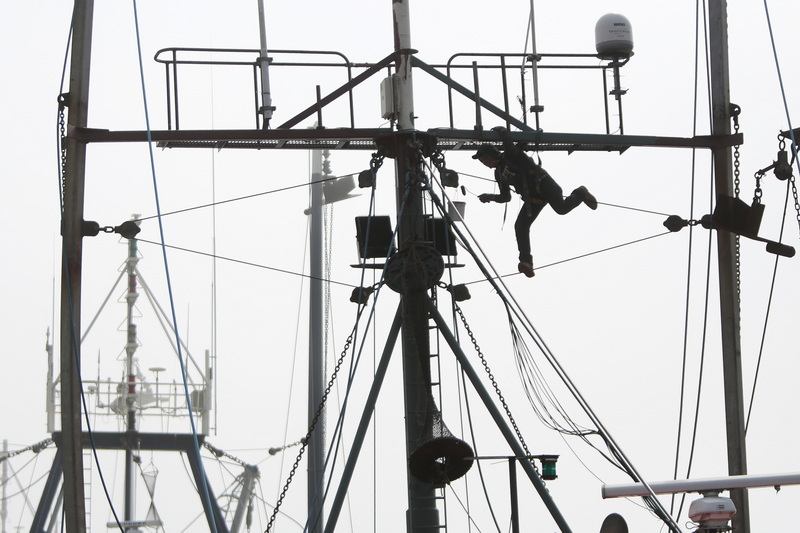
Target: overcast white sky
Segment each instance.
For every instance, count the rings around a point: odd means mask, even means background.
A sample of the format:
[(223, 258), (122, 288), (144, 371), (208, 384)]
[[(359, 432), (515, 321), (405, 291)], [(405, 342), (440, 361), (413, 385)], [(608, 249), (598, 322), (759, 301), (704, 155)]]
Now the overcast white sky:
[[(547, 209), (532, 228), (537, 277), (511, 276), (506, 282), (540, 334), (641, 473), (649, 480), (670, 479), (674, 468), (684, 346), (687, 367), (682, 446), (678, 471), (685, 474), (701, 357), (705, 364), (693, 477), (717, 477), (726, 473), (717, 291), (712, 260), (707, 323), (704, 317), (708, 231), (695, 229), (689, 280), (689, 230), (598, 254), (581, 256), (662, 233), (665, 215), (699, 218), (709, 212), (710, 164), (706, 151), (696, 153), (694, 214), (691, 210), (693, 153), (686, 149), (632, 148), (624, 153), (542, 153), (543, 164), (566, 191), (585, 183), (602, 204), (595, 213), (583, 207), (562, 218)], [(13, 451), (45, 438), (46, 331), (58, 325), (60, 252), (56, 125), (57, 99), (72, 8), (67, 3), (13, 2), (1, 19), (4, 119), (0, 145), (2, 250), (0, 319), (5, 347), (0, 374), (0, 435)], [(268, 458), (267, 448), (298, 440), (305, 432), (307, 282), (298, 276), (226, 260), (217, 261), (215, 288), (209, 257), (170, 250), (169, 263), (179, 327), (196, 358), (216, 344), (218, 399), (214, 444), (261, 468), (261, 497), (274, 504), (294, 456)], [(694, 127), (695, 3), (686, 1), (653, 4), (631, 0), (536, 3), (537, 46), (540, 53), (594, 53), (594, 23), (607, 12), (622, 13), (632, 22), (636, 54), (623, 70), (625, 134), (691, 137)], [(798, 258), (779, 261), (768, 324), (765, 320), (775, 263), (762, 244), (742, 240), (742, 358), (745, 401), (749, 401), (764, 330), (763, 355), (747, 441), (750, 474), (800, 471), (797, 386)], [(452, 271), (455, 283), (470, 283), (472, 298), (462, 306), (534, 453), (560, 454), (559, 479), (547, 485), (574, 531), (596, 531), (608, 512), (621, 512), (635, 531), (660, 531), (661, 524), (635, 502), (600, 500), (601, 484), (629, 481), (577, 440), (563, 440), (537, 423), (516, 376), (504, 309), (467, 255), (461, 255), (465, 268)], [(170, 245), (289, 272), (307, 271), (307, 189), (301, 188), (163, 218), (165, 238)], [(731, 100), (742, 107), (741, 196), (749, 203), (755, 186), (753, 174), (776, 159), (778, 132), (788, 128), (762, 1), (740, 1), (729, 6)], [(305, 152), (155, 150), (156, 183), (163, 213), (303, 184), (308, 180), (309, 160)], [(163, 68), (152, 59), (158, 49), (176, 46), (256, 49), (259, 43), (256, 1), (177, 1), (138, 4), (149, 114), (153, 129), (166, 129)], [(375, 63), (393, 51), (391, 2), (371, 0), (267, 2), (268, 45), (275, 50), (336, 50), (356, 64)], [(412, 3), (412, 42), (421, 60), (439, 65), (458, 52), (525, 52), (529, 1), (484, 2), (443, 0)], [(132, 3), (96, 2), (89, 126), (123, 131), (145, 127)], [(374, 482), (381, 531), (403, 531), (405, 508), (402, 438), (402, 398), (396, 357), (378, 408), (377, 432), (351, 494), (353, 530), (371, 530)], [(135, 213), (145, 217), (141, 239), (159, 241), (153, 179), (145, 144), (89, 146), (85, 217), (103, 226), (119, 224)], [(183, 128), (251, 128), (252, 72), (219, 66), (186, 70), (182, 79), (181, 118)], [(604, 133), (602, 80), (598, 71), (547, 71), (539, 73), (544, 131)], [(467, 190), (466, 225), (500, 273), (516, 273), (513, 220), (519, 204), (512, 200), (505, 225), (502, 206), (480, 204), (474, 195), (493, 190), (488, 171), (461, 152), (444, 154)], [(353, 217), (368, 214), (369, 196), (364, 194), (332, 210), (330, 368), (352, 326), (355, 308), (348, 300), (352, 286), (359, 285)], [(83, 347), (85, 379), (121, 377), (125, 310), (120, 286)], [(114, 235), (102, 235), (85, 240), (83, 319), (86, 326), (111, 290), (128, 249)], [(277, 124), (312, 104), (317, 83), (325, 94), (343, 82), (341, 72), (293, 67), (271, 71)], [(796, 118), (800, 68), (795, 60), (798, 3), (784, 0), (768, 3), (791, 116)], [(751, 490), (752, 531), (787, 529), (800, 488)], [(179, 379), (175, 359), (150, 309), (141, 301), (139, 367), (167, 367), (161, 379)], [(415, 107), (419, 129), (448, 126), (446, 90), (422, 73), (415, 76)], [(787, 185), (770, 174), (764, 180), (762, 236), (779, 238)], [(160, 248), (142, 242), (140, 268), (162, 306), (169, 306)], [(185, 470), (159, 456), (161, 515), (197, 502), (164, 480)], [(357, 127), (381, 127), (377, 78), (356, 92)], [(466, 438), (454, 372), (443, 383), (444, 419), (453, 432)], [(378, 327), (364, 357), (370, 367), (395, 310), (396, 297), (387, 291), (378, 306)], [(523, 523), (542, 531), (556, 531), (531, 488), (523, 488)], [(333, 152), (330, 164), (335, 175), (355, 174), (368, 166), (369, 152)], [(388, 159), (379, 175), (377, 213), (394, 215), (393, 167)], [(482, 455), (507, 455), (485, 416), (477, 414)], [(505, 463), (485, 465), (499, 501), (507, 494)], [(301, 479), (286, 502), (286, 512), (301, 522), (306, 492)], [(32, 517), (18, 498), (11, 500), (8, 527), (27, 528)], [(798, 247), (797, 215), (790, 197), (783, 242)], [(475, 123), (471, 105), (459, 100), (454, 127), (471, 130)], [(708, 134), (706, 85), (700, 81), (697, 134)], [(110, 518), (98, 486), (93, 497), (97, 532)], [(347, 127), (340, 105), (323, 116), (326, 127)], [(369, 378), (359, 375), (352, 404), (358, 414)], [(498, 105), (497, 80), (486, 79), (482, 91)], [(469, 478), (469, 495), (481, 509), (478, 478)], [(476, 531), (496, 531), (482, 509)], [(34, 475), (26, 466), (24, 486), (47, 468), (43, 456)], [(122, 475), (111, 459), (102, 469), (110, 478)], [(166, 531), (182, 531), (186, 522), (175, 516)], [(100, 427), (117, 428), (114, 417), (99, 417)], [(212, 331), (212, 294), (216, 294), (217, 331)], [(188, 432), (185, 421), (169, 425), (170, 431)], [(501, 529), (507, 529), (507, 509), (500, 504)], [(519, 92), (515, 75), (509, 93), (513, 104)], [(11, 466), (19, 470), (30, 457), (20, 456)], [(467, 481), (453, 483), (462, 500)], [(451, 498), (447, 509), (457, 515), (460, 504)], [(280, 530), (302, 530), (287, 519)], [(263, 510), (252, 530), (266, 526)], [(687, 524), (686, 506), (677, 524)], [(41, 483), (29, 495), (35, 503)]]

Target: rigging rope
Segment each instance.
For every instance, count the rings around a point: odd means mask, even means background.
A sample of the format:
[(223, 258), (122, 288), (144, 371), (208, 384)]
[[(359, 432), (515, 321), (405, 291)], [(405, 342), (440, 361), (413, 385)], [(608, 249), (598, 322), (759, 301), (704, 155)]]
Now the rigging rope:
[[(142, 53), (137, 4), (137, 0), (132, 0), (138, 60), (142, 94), (144, 116), (146, 125), (147, 141), (155, 204), (157, 209), (159, 233), (162, 243), (165, 243), (163, 222), (161, 215), (159, 192), (153, 148), (152, 132), (150, 123)], [(184, 387), (185, 398), (187, 403), (194, 450), (199, 458), (200, 452), (199, 441), (196, 428), (182, 352), (178, 326), (166, 245), (162, 245), (161, 249), (164, 266), (167, 290), (169, 297), (173, 330), (175, 332), (178, 355)], [(207, 509), (211, 509), (211, 498), (202, 461), (198, 461), (198, 467), (200, 471), (200, 492)], [(208, 521), (213, 533), (217, 533), (217, 521), (210, 517)]]
[[(218, 201), (213, 201), (209, 203), (172, 211), (164, 213), (133, 219), (134, 222), (140, 222), (161, 217), (165, 217), (197, 210), (255, 198), (259, 197), (293, 190), (310, 186), (312, 183), (303, 183), (299, 184), (242, 196)], [(354, 174), (345, 174), (347, 175), (337, 176), (316, 181), (314, 183), (322, 183), (330, 181), (334, 181), (338, 179), (356, 175)]]
[[(598, 250), (577, 256), (558, 261), (537, 266), (537, 270), (539, 270), (595, 255), (599, 254), (620, 248), (640, 243), (652, 239), (665, 236), (671, 233), (669, 231), (642, 238)], [(476, 280), (463, 283), (467, 286), (492, 280), (499, 280), (505, 277), (518, 275), (518, 273), (508, 274), (500, 274), (495, 270), (494, 276), (486, 277)], [(480, 246), (476, 245), (480, 251)]]
[[(165, 244), (160, 242), (143, 239), (136, 239), (137, 242), (154, 245), (159, 247), (163, 246), (167, 248), (225, 261), (272, 271), (290, 275), (312, 279), (320, 279), (300, 272), (296, 272), (251, 262), (199, 251), (174, 245)], [(351, 288), (356, 288), (356, 286), (351, 284), (327, 279), (322, 279), (327, 283), (339, 285)]]
[[(677, 479), (682, 441), (682, 435), (688, 354), (690, 288), (692, 280), (693, 249), (694, 235), (693, 226), (690, 225), (688, 240), (687, 275), (685, 301), (683, 351), (682, 359), (680, 393), (678, 409), (678, 421), (673, 474), (673, 478)], [(694, 413), (694, 417), (685, 477), (690, 477), (692, 468), (698, 430), (705, 357), (705, 341), (707, 333), (710, 292), (710, 273), (712, 257), (712, 236), (710, 232), (708, 237), (705, 282), (705, 291), (701, 349)], [(707, 28), (706, 19), (705, 3), (699, 0), (696, 3), (695, 30), (695, 51), (692, 131), (695, 136), (698, 128), (699, 77), (700, 39), (700, 10), (701, 4), (703, 9), (703, 29)], [(692, 150), (692, 167), (690, 213), (690, 218), (694, 218), (695, 200), (696, 150)], [(736, 156), (734, 166), (736, 196), (738, 197), (739, 181), (739, 145), (734, 148)], [(704, 54), (706, 78), (710, 77), (710, 59), (707, 38), (702, 38), (705, 48)], [(712, 122), (710, 84), (707, 86), (707, 98), (709, 114), (709, 124)], [(677, 512), (673, 516), (680, 516), (686, 499), (686, 494), (682, 494)], [(709, 195), (709, 207), (713, 209), (714, 195), (713, 179)], [(675, 494), (671, 498), (671, 513), (673, 513), (675, 504)], [(739, 242), (737, 237), (736, 244), (738, 265)], [(738, 132), (738, 119), (734, 124)]]

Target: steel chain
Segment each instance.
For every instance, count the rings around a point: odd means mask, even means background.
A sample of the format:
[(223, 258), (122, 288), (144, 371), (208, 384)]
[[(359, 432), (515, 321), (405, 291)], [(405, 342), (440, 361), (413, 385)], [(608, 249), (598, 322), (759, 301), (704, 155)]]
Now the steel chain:
[(760, 205), (763, 195), (763, 191), (761, 188), (761, 181), (765, 175), (761, 171), (757, 171), (754, 176), (756, 184), (753, 202)]
[[(735, 244), (735, 261), (736, 289), (737, 305), (740, 309), (741, 297), (741, 274), (740, 270), (741, 264), (741, 244), (739, 234), (734, 234)], [(734, 145), (734, 190), (735, 196), (738, 200), (740, 193), (740, 156), (739, 145)], [(733, 109), (733, 115), (734, 133), (739, 134), (739, 125), (738, 116), (740, 111), (737, 105)]]
[[(483, 354), (471, 329), (468, 324), (464, 315), (460, 307), (455, 304), (455, 308), (476, 351), (498, 397), (515, 432), (522, 445), (526, 455), (530, 456), (531, 454), (511, 412), (490, 368), (484, 354)], [(536, 468), (534, 463), (534, 470)]]
[(305, 438), (301, 440), (301, 447), (291, 469), (286, 482), (277, 501), (264, 533), (269, 533), (272, 527), (284, 499), (306, 449), (311, 436), (319, 420), (326, 401), (353, 340), (354, 332), (351, 333), (346, 340), (345, 345), (337, 362), (333, 372), (324, 391), (320, 404), (312, 420)]
[[(740, 191), (740, 153), (739, 151), (740, 145), (734, 145), (734, 189), (735, 197), (739, 199)], [(733, 118), (734, 128), (734, 133), (738, 135), (739, 131), (738, 112), (734, 112)]]
[[(800, 231), (800, 198), (798, 198), (798, 194), (795, 177), (793, 173), (789, 177), (789, 181), (791, 185), (791, 188), (794, 201), (794, 205), (796, 213), (796, 219), (798, 223), (798, 228)], [(779, 150), (781, 151), (785, 150), (785, 138), (779, 135)]]
[(798, 228), (800, 231), (800, 202), (798, 198), (798, 192), (794, 176), (791, 176), (790, 180), (792, 191), (793, 196), (795, 204), (796, 216), (798, 223)]
[(66, 186), (67, 162), (67, 150), (65, 144), (66, 133), (65, 118), (65, 106), (63, 102), (63, 98), (59, 98), (59, 115), (60, 143), (61, 175), (62, 199), (65, 192)]
[(202, 443), (204, 447), (217, 457), (225, 457), (245, 468), (249, 466), (245, 461), (232, 455), (227, 452), (216, 447), (206, 441)]
[(48, 438), (39, 442), (21, 449), (11, 452), (0, 452), (0, 457), (2, 460), (6, 460), (26, 452), (28, 451), (32, 451), (37, 454), (54, 442), (52, 438)]

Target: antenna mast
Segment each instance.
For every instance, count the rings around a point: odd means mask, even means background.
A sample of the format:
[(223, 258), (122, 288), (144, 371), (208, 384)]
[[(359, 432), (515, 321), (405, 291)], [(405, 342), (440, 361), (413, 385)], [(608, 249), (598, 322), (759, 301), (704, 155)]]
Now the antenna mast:
[[(410, 161), (418, 155), (410, 147), (415, 132), (412, 70), (411, 59), (414, 52), (411, 48), (409, 0), (392, 0), (396, 64), (396, 71), (394, 83), (398, 128), (393, 140), (395, 150), (398, 240), (400, 251), (414, 246), (414, 240), (423, 234), (422, 224), (423, 202), (421, 190), (415, 183), (418, 178), (416, 166)], [(402, 336), (403, 368), (405, 401), (406, 451), (407, 458), (422, 440), (428, 408), (428, 400), (431, 396), (430, 384), (423, 376), (430, 376), (430, 344), (426, 303), (427, 292), (404, 290), (400, 297), (403, 311)], [(440, 527), (435, 491), (431, 484), (420, 481), (407, 472), (408, 507), (406, 516), (407, 532), (412, 533), (423, 533)]]
[(265, 15), (264, 4), (263, 0), (258, 0), (260, 40), (260, 49), (259, 66), (261, 77), (262, 105), (260, 109), (263, 119), (262, 128), (267, 129), (273, 113), (275, 109), (272, 105), (269, 75), (269, 63), (266, 36)]

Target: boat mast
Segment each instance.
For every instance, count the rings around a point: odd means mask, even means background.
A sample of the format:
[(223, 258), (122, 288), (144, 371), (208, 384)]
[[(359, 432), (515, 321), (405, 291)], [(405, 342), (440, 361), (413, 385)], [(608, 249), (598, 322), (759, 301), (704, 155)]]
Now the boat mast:
[[(125, 397), (125, 407), (126, 405), (128, 443), (135, 443), (136, 425), (136, 375), (134, 361), (134, 357), (137, 347), (137, 332), (136, 325), (133, 321), (135, 303), (138, 297), (136, 267), (138, 260), (138, 249), (136, 239), (128, 239), (128, 246), (129, 253), (126, 263), (126, 268), (128, 279), (128, 291), (126, 295), (127, 315), (126, 365), (127, 379), (127, 391)], [(134, 505), (135, 483), (133, 450), (128, 445), (125, 450), (125, 493), (124, 520), (128, 522), (134, 520)]]
[[(747, 475), (741, 360), (740, 317), (737, 284), (736, 235), (730, 232), (717, 231), (724, 391), (726, 414), (727, 450), (729, 475)], [(727, 0), (710, 0), (709, 5), (709, 24), (712, 107), (712, 136), (730, 135), (732, 111), (730, 99), (730, 86), (728, 57)], [(730, 147), (713, 149), (715, 188), (717, 195), (733, 196), (734, 188)], [(733, 529), (739, 533), (750, 533), (748, 496), (745, 489), (731, 490), (731, 496), (737, 511), (732, 521)]]
[[(323, 202), (322, 179), (322, 151), (314, 150), (311, 155), (311, 171), (310, 248), (309, 253), (310, 273), (309, 337), (308, 420), (309, 428), (314, 422), (316, 412), (322, 401), (325, 379), (323, 363), (324, 346), (322, 313), (324, 305), (323, 290), (323, 235), (322, 206)], [(325, 416), (323, 410), (317, 423), (317, 429), (311, 433), (308, 445), (308, 484), (307, 488), (308, 510), (308, 533), (322, 533), (324, 525), (322, 499), (322, 491), (324, 478)]]
[[(395, 100), (398, 131), (395, 135), (393, 147), (395, 151), (398, 241), (401, 252), (411, 246), (424, 232), (422, 225), (423, 201), (421, 188), (416, 185), (416, 170), (411, 160), (415, 155), (409, 145), (415, 133), (412, 69), (411, 61), (414, 51), (411, 47), (409, 0), (392, 0), (394, 37), (396, 58), (396, 70), (394, 82)], [(407, 458), (417, 448), (423, 437), (431, 394), (430, 383), (424, 376), (430, 376), (430, 347), (426, 292), (412, 291), (403, 291), (400, 304), (403, 312), (402, 335), (403, 373), (404, 378), (406, 445)], [(407, 469), (408, 510), (406, 515), (407, 531), (411, 533), (420, 533), (440, 527), (434, 485), (417, 480)]]
[[(82, 228), (84, 209), (86, 142), (67, 135), (63, 140), (66, 159), (63, 170), (62, 257), (60, 349), (61, 399), (61, 419), (64, 487), (63, 485), (66, 533), (82, 533), (86, 532), (85, 499), (83, 472), (80, 372), (81, 290), (82, 264)], [(93, 25), (93, 0), (75, 0), (73, 16), (69, 92), (62, 97), (68, 110), (67, 129), (87, 127), (92, 29)]]

